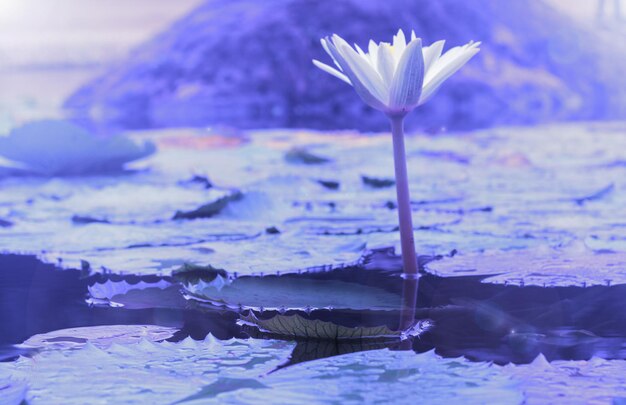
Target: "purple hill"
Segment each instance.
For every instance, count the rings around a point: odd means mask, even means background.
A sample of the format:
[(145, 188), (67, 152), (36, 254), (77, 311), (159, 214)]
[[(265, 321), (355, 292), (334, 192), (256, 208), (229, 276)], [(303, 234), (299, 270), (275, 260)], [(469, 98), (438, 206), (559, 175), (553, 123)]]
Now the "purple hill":
[(326, 129), (355, 128), (362, 130), (378, 130), (388, 128), (383, 115), (364, 106), (350, 87), (318, 70), (311, 63), (312, 57), (328, 61), (319, 43), (320, 37), (336, 33), (353, 42), (366, 46), (369, 39), (388, 41), (398, 28), (415, 31), (428, 43), (441, 39), (447, 39), (447, 48), (474, 40), (483, 41), (482, 52), (459, 73), (445, 84), (431, 101), (410, 118), (409, 126), (431, 129), (443, 127), (462, 129), (513, 124), (530, 124), (549, 121), (626, 118), (623, 73), (626, 61), (613, 55), (608, 44), (539, 0), (394, 0), (376, 1), (354, 0), (209, 0), (161, 34), (134, 51), (127, 60), (81, 88), (66, 101), (66, 107), (73, 115), (124, 128), (223, 125), (245, 128), (280, 127), (302, 127)]

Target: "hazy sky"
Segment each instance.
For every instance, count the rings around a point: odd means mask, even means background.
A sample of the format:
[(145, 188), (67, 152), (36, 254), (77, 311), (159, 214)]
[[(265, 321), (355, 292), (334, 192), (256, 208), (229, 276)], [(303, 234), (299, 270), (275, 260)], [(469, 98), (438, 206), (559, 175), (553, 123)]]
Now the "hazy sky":
[[(146, 40), (189, 11), (204, 0), (0, 0), (0, 70), (38, 66), (43, 67), (66, 66), (83, 66), (106, 63), (124, 57), (128, 50)], [(597, 5), (602, 0), (545, 0), (564, 13), (569, 14), (582, 21), (594, 22)], [(605, 0), (611, 7), (614, 0)], [(530, 2), (543, 0), (526, 0)]]
[(0, 65), (29, 63), (33, 62), (50, 63), (67, 60), (77, 62), (121, 57), (131, 47), (147, 39), (190, 10), (202, 0), (0, 0)]
[[(558, 9), (577, 18), (584, 20), (592, 21), (596, 15), (596, 11), (599, 0), (546, 0)], [(527, 0), (531, 2), (535, 0)]]
[[(144, 41), (190, 10), (203, 0), (0, 0), (0, 68), (9, 66), (71, 64), (77, 65), (104, 62), (121, 57), (132, 47)], [(560, 10), (583, 20), (593, 20), (599, 0), (546, 0)], [(526, 0), (530, 2), (539, 0)]]

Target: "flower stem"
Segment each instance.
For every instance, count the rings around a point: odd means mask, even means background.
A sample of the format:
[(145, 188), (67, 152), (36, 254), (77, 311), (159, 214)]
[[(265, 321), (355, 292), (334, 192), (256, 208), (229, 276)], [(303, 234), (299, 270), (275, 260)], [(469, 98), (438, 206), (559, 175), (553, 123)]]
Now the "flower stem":
[(406, 277), (403, 281), (402, 300), (398, 330), (405, 331), (410, 328), (415, 324), (416, 307), (419, 284), (419, 277)]
[(417, 277), (418, 273), (418, 265), (414, 240), (412, 218), (408, 180), (404, 139), (404, 116), (390, 116), (392, 131), (397, 199), (399, 222), (399, 226), (401, 241), (401, 249), (403, 264), (403, 269), (405, 276), (413, 277)]

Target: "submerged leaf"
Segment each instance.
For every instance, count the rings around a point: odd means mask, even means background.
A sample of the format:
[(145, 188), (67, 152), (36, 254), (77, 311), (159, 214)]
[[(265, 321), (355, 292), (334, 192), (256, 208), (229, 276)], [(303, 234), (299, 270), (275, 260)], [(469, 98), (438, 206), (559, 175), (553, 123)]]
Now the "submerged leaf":
[(408, 330), (404, 331), (394, 331), (384, 325), (371, 327), (348, 327), (325, 321), (307, 319), (297, 314), (291, 315), (277, 315), (267, 319), (259, 319), (251, 312), (247, 315), (242, 315), (239, 322), (243, 325), (256, 327), (262, 332), (268, 333), (291, 338), (333, 340), (355, 340), (380, 339), (403, 339), (409, 336), (417, 336), (426, 330), (429, 326), (428, 321), (421, 321), (417, 323)]
[(283, 276), (247, 277), (239, 277), (226, 284), (220, 284), (218, 289), (214, 284), (201, 282), (186, 285), (186, 289), (193, 298), (215, 305), (233, 308), (274, 310), (297, 309), (322, 309), (383, 310), (398, 310), (401, 301), (400, 296), (379, 288), (341, 281), (331, 280), (320, 280), (289, 275)]

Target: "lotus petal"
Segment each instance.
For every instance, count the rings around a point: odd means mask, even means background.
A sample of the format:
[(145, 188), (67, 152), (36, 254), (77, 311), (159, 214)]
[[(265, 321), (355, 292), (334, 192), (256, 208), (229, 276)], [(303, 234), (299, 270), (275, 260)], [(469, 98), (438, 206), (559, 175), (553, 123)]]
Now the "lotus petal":
[(358, 95), (362, 98), (365, 103), (376, 109), (383, 110), (385, 109), (385, 105), (382, 100), (372, 93), (372, 91), (366, 84), (362, 82), (360, 78), (352, 69), (352, 68), (334, 44), (327, 40), (328, 47), (334, 57), (343, 68), (344, 72), (349, 79), (356, 91)]
[(331, 58), (339, 70), (339, 71), (343, 71), (343, 67), (338, 63), (334, 56), (332, 52), (330, 51), (329, 46), (330, 40), (329, 42), (327, 38), (322, 38), (320, 41), (322, 45), (323, 48), (326, 52)]
[(391, 48), (388, 44), (382, 43), (378, 51), (377, 65), (377, 69), (383, 80), (388, 86), (392, 83), (396, 67), (393, 54)]
[(403, 54), (405, 50), (407, 45), (405, 36), (401, 28), (395, 36), (394, 35), (393, 42), (394, 54), (397, 60), (399, 60)]
[(337, 50), (338, 50), (344, 58), (351, 70), (355, 73), (362, 83), (364, 83), (373, 95), (374, 94), (381, 102), (386, 102), (387, 98), (387, 89), (381, 77), (372, 65), (361, 56), (347, 43), (342, 39), (336, 35), (332, 38)]
[(423, 48), (424, 60), (424, 64), (425, 76), (427, 76), (430, 70), (441, 56), (445, 42), (445, 40), (435, 42), (428, 47)]
[(317, 60), (313, 60), (313, 64), (322, 70), (338, 78), (351, 85), (353, 85), (352, 84), (346, 75), (334, 68)]
[(479, 52), (478, 47), (471, 47), (466, 49), (456, 49), (452, 55), (446, 58), (446, 56), (450, 51), (443, 56), (435, 65), (436, 72), (428, 77), (424, 86), (419, 104), (422, 104), (428, 100), (444, 82), (470, 60), (473, 56)]
[(402, 57), (396, 70), (392, 84), (390, 88), (390, 94), (389, 105), (391, 109), (407, 111), (414, 107), (418, 104), (421, 95), (424, 76), (424, 61), (420, 38), (410, 43)]
[(378, 59), (378, 53), (379, 45), (375, 42), (372, 40), (370, 40), (368, 46), (368, 53), (370, 60), (371, 63), (376, 64)]

